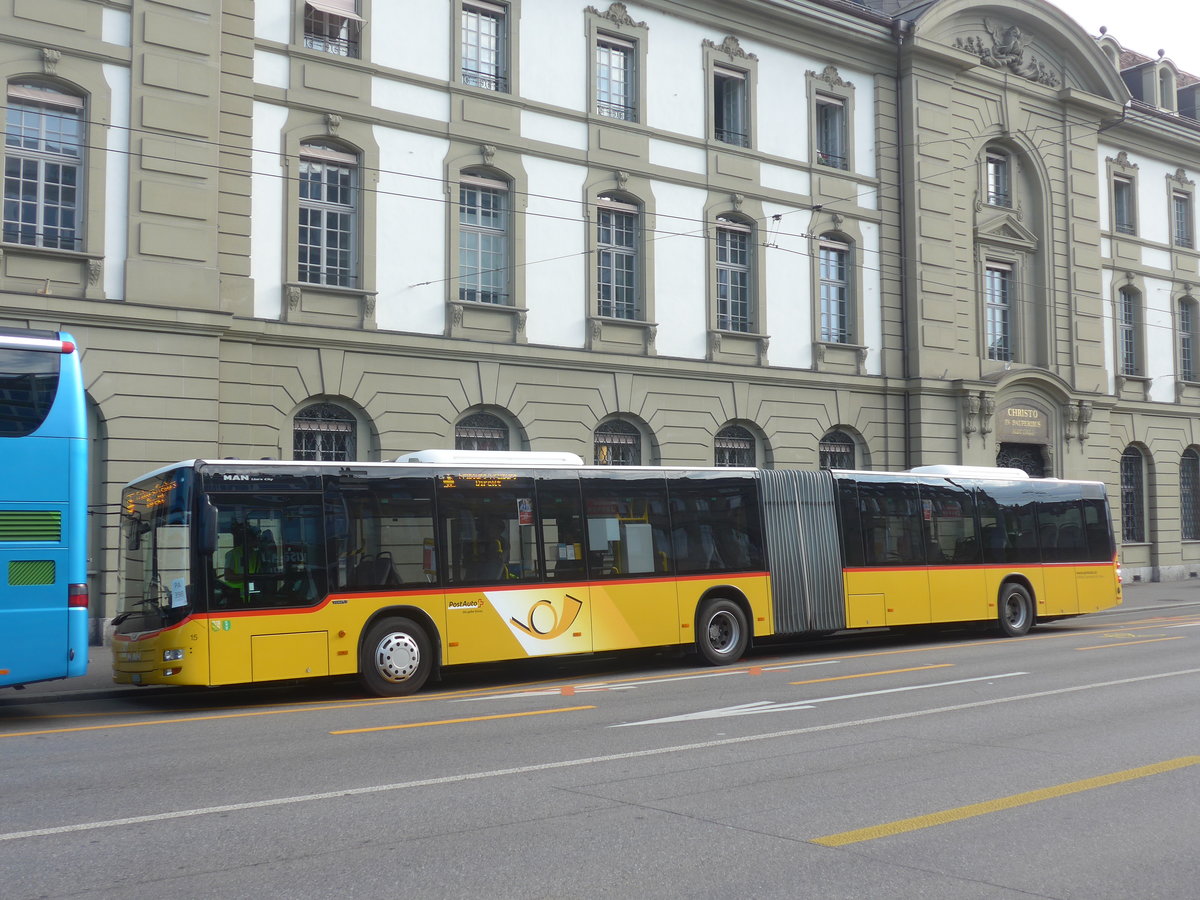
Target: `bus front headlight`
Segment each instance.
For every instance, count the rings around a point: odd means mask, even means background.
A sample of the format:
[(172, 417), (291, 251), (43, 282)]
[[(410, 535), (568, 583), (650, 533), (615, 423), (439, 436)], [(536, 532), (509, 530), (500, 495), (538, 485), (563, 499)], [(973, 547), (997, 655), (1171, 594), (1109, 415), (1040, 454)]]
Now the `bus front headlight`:
[(163, 662), (174, 661), (178, 661), (183, 659), (184, 653), (183, 649), (168, 649), (163, 652)]

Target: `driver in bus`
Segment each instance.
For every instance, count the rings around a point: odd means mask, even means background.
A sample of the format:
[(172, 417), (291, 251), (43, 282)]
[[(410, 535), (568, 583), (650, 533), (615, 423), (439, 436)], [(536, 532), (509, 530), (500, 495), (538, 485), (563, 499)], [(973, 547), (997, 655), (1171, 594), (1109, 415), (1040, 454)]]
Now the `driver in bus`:
[(260, 537), (258, 529), (238, 519), (232, 524), (232, 532), (234, 545), (225, 556), (223, 581), (229, 586), (240, 592), (249, 575), (257, 574), (262, 569), (262, 560), (260, 546)]

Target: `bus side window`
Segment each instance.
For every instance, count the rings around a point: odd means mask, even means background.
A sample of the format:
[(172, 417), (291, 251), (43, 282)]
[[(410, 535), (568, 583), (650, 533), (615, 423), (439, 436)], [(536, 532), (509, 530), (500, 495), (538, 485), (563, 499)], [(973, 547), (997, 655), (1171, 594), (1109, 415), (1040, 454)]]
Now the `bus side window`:
[(583, 480), (586, 521), (586, 546), (591, 577), (614, 578), (635, 575), (668, 575), (674, 572), (665, 480), (660, 477), (613, 481)]
[(550, 580), (582, 580), (586, 578), (586, 539), (584, 531), (579, 480), (573, 478), (561, 479), (546, 479), (538, 482), (536, 488), (546, 572), (546, 578)]

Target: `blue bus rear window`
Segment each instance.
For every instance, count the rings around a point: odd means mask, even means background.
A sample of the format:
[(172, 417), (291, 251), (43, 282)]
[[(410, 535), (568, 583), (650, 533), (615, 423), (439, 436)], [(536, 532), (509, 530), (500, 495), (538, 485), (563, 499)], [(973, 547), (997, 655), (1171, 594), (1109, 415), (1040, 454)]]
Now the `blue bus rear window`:
[(61, 358), (60, 354), (14, 349), (0, 349), (0, 437), (21, 437), (31, 434), (40, 427), (48, 415), (57, 392)]

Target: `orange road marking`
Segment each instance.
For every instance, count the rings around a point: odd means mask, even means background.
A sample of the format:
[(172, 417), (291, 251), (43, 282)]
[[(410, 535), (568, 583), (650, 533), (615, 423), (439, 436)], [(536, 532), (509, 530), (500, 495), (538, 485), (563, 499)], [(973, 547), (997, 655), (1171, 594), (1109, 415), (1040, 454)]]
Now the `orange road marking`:
[(341, 735), (442, 725), (459, 724), (513, 718), (552, 714), (557, 713), (595, 709), (595, 706), (580, 706), (576, 707), (502, 714), (424, 722), (412, 723), (334, 731), (328, 733), (332, 735)]
[(1166, 637), (1154, 638), (1136, 641), (1131, 641), (1075, 648), (1077, 651), (1081, 651), (1101, 649), (1107, 649), (1113, 647), (1121, 647), (1133, 645), (1165, 641), (1184, 639), (1184, 636), (1176, 636), (1172, 637)]
[(954, 664), (935, 664), (926, 666), (882, 671), (829, 677), (804, 681), (789, 682), (790, 685), (801, 685), (812, 684), (842, 680), (919, 671), (947, 667), (953, 667)]

